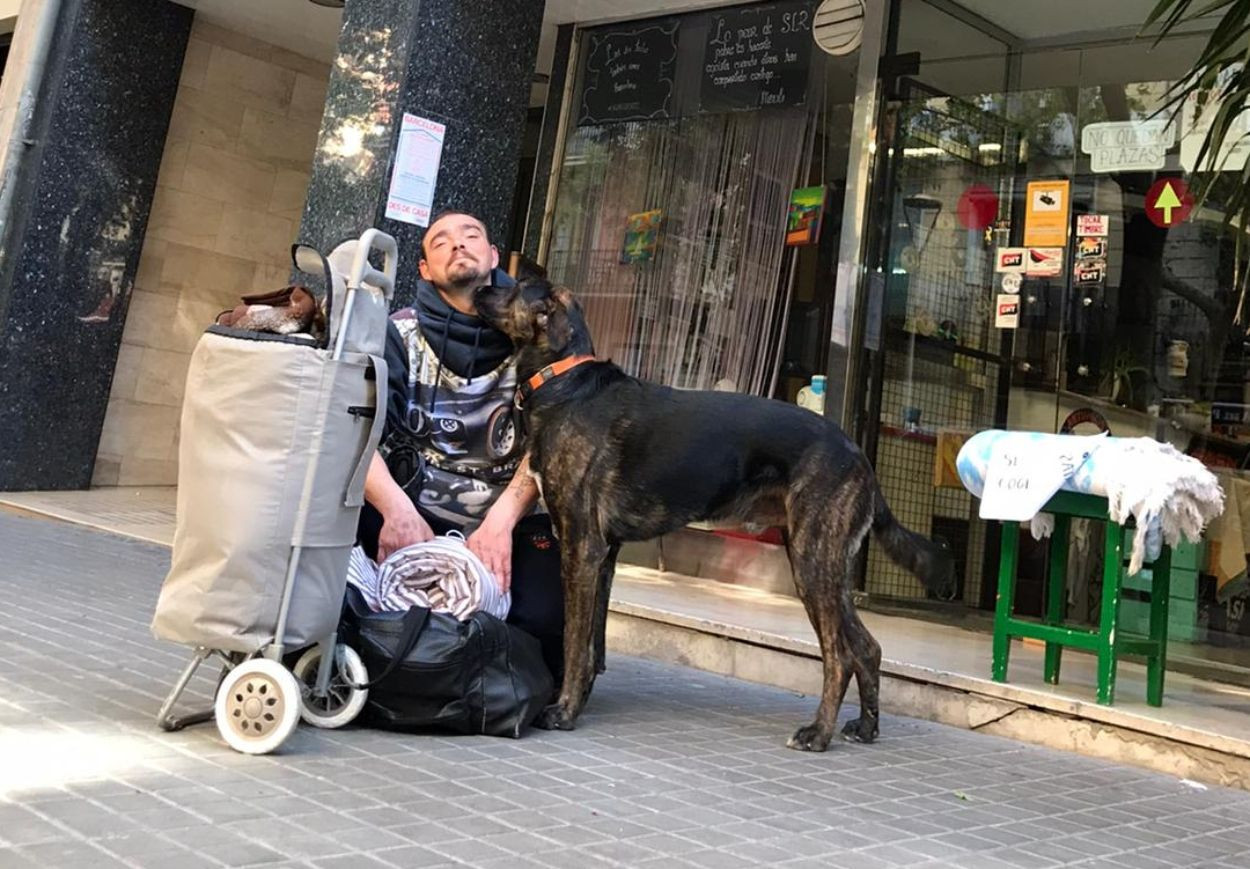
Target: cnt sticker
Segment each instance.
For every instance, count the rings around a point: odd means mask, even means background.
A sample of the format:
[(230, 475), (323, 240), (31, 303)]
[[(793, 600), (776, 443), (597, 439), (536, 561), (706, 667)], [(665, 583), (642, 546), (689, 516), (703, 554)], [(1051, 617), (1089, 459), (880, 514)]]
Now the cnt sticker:
[(996, 298), (995, 328), (1004, 329), (1018, 329), (1020, 304), (1020, 296), (999, 294)]

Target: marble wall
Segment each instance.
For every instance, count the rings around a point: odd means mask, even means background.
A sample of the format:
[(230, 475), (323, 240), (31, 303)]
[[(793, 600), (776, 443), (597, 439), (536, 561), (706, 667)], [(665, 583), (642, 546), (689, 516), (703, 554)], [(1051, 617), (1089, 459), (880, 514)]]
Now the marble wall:
[(84, 488), (90, 481), (129, 298), (138, 265), (192, 18), (191, 10), (164, 0), (63, 0), (14, 199), (0, 242), (0, 482), (0, 490)]
[(152, 210), (111, 389), (92, 482), (96, 485), (176, 485), (178, 424), (186, 372), (196, 340), (219, 312), (238, 303), (239, 295), (286, 286), (290, 248), (298, 229), (330, 73), (327, 65), (258, 40), (197, 20), (192, 28), (164, 150)]
[(302, 237), (327, 248), (373, 224), (396, 237), (401, 248), (396, 304), (407, 304), (412, 298), (423, 229), (384, 217), (393, 151), (404, 112), (446, 124), (446, 137), (434, 197), (434, 210), (451, 205), (481, 214), (496, 241), (509, 239), (518, 167), (545, 3), (541, 0), (496, 0), (490, 3), (470, 3), (459, 0), (353, 0), (347, 5), (303, 222)]

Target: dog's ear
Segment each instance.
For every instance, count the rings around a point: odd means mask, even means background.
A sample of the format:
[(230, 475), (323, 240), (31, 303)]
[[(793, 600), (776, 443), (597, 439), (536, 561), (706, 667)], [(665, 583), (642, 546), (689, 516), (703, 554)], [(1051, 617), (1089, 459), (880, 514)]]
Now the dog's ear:
[(580, 310), (580, 307), (570, 289), (562, 286), (552, 288), (552, 296), (567, 310)]
[(544, 267), (522, 254), (514, 254), (514, 260), (515, 272), (513, 276), (519, 284), (532, 280), (546, 280), (547, 272)]

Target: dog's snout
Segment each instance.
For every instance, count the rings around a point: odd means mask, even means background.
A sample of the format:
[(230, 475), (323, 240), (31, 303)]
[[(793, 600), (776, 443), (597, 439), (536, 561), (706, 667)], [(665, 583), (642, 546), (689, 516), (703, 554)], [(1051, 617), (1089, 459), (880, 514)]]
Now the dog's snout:
[(503, 300), (503, 295), (497, 287), (485, 286), (477, 289), (474, 294), (474, 303), (480, 312), (487, 314), (496, 312), (502, 306)]
[(515, 338), (512, 326), (513, 314), (513, 306), (516, 299), (515, 289), (493, 286), (485, 286), (476, 290), (473, 299), (475, 308), (479, 316), (488, 324)]

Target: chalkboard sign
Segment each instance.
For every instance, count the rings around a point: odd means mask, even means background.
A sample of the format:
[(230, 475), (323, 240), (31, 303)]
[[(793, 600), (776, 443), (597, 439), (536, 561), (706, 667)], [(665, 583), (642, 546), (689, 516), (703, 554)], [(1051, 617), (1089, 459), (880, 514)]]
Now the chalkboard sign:
[(618, 122), (670, 118), (674, 93), (678, 23), (674, 21), (589, 34), (583, 89), (578, 125), (597, 125)]
[(700, 107), (705, 113), (801, 105), (805, 102), (813, 43), (812, 33), (813, 3), (808, 0), (793, 1), (732, 9), (709, 14), (709, 26), (702, 69)]

